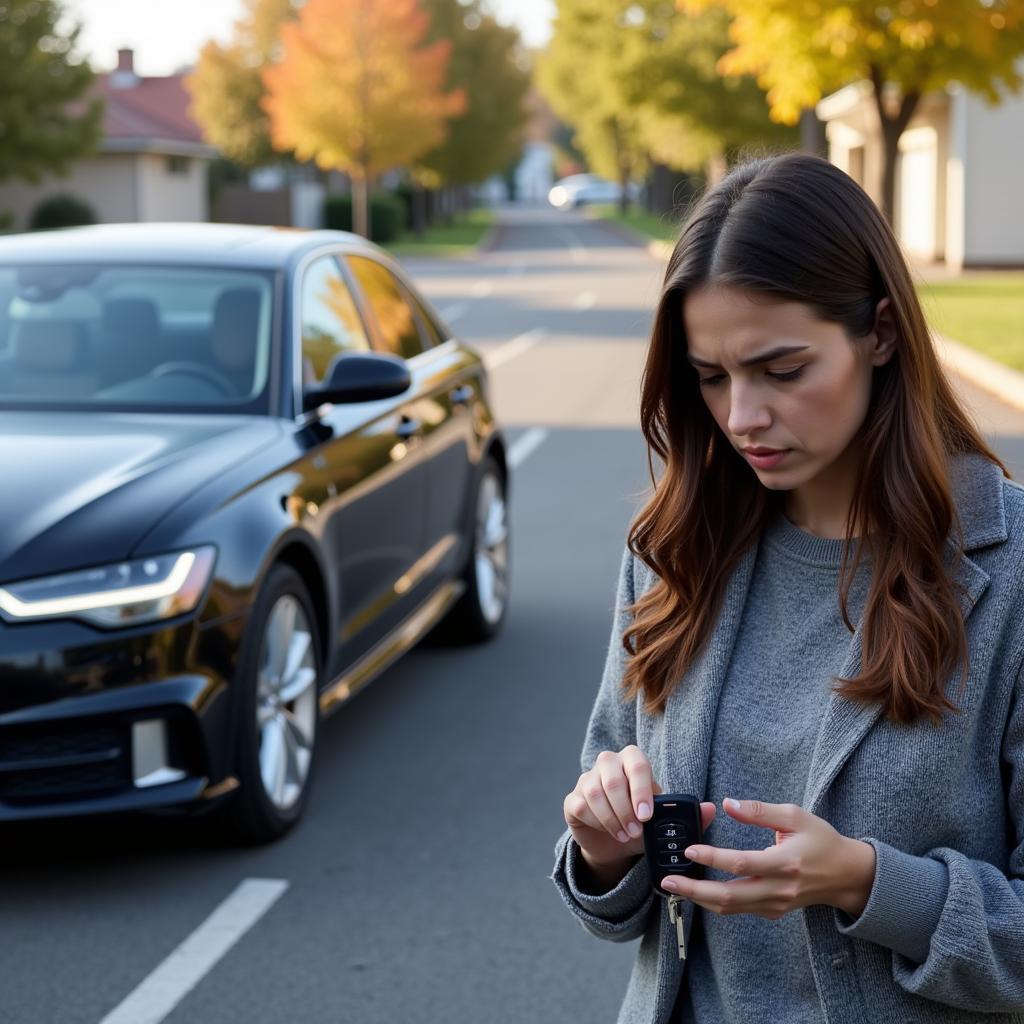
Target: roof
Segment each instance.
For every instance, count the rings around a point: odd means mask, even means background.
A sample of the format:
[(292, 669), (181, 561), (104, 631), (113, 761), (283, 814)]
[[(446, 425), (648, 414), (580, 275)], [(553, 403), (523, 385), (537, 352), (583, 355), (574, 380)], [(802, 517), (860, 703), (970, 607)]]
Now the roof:
[(305, 252), (327, 243), (377, 252), (377, 248), (358, 235), (349, 232), (211, 223), (179, 223), (105, 224), (0, 237), (0, 263), (143, 262), (197, 266), (231, 266), (271, 269), (285, 266)]
[(119, 70), (95, 76), (94, 94), (104, 100), (101, 151), (139, 152), (148, 151), (163, 153), (214, 157), (218, 150), (204, 141), (201, 128), (189, 112), (191, 97), (184, 84), (185, 74), (178, 74), (162, 77), (141, 77), (130, 71)]

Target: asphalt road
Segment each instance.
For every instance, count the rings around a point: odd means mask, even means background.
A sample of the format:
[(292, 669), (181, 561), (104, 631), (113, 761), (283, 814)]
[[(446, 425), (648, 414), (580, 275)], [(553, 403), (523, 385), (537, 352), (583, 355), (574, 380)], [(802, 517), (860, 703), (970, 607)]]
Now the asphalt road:
[[(507, 213), (494, 250), (465, 261), (408, 262), (412, 274), (456, 331), (491, 360), (494, 399), (519, 458), (511, 494), (513, 599), (505, 630), (494, 643), (473, 650), (418, 647), (326, 723), (316, 788), (306, 818), (295, 833), (273, 846), (243, 851), (216, 844), (194, 823), (168, 819), (81, 821), (0, 828), (0, 1021), (4, 1024), (301, 1023), (324, 1024), (612, 1022), (636, 948), (594, 941), (564, 910), (548, 877), (565, 793), (576, 781), (580, 741), (607, 647), (615, 578), (626, 527), (647, 493), (646, 459), (636, 424), (640, 372), (662, 265), (608, 229), (581, 217), (538, 210)], [(963, 384), (967, 402), (1016, 476), (1024, 476), (1024, 417)]]

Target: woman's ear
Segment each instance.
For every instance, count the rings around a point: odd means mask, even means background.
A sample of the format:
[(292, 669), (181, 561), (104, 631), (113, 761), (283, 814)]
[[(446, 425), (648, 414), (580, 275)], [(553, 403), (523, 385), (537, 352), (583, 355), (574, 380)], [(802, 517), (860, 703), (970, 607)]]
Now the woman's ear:
[(871, 353), (871, 361), (873, 366), (881, 366), (888, 362), (896, 352), (897, 335), (896, 326), (892, 313), (891, 300), (887, 296), (879, 301), (876, 307), (875, 327), (873, 332), (875, 340)]

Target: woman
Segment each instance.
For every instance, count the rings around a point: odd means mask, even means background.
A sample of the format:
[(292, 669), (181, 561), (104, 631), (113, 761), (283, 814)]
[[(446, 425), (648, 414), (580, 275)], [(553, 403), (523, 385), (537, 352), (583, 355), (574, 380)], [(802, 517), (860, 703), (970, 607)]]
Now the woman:
[[(885, 220), (853, 180), (820, 157), (790, 154), (740, 165), (702, 199), (686, 223), (669, 262), (642, 385), (643, 432), (665, 469), (628, 534), (606, 667), (586, 733), (579, 781), (563, 802), (567, 829), (557, 846), (553, 882), (587, 931), (616, 942), (643, 937), (618, 1021), (696, 1024), (754, 1022), (1024, 1022), (1024, 494), (972, 425), (942, 375), (904, 258)], [(687, 856), (705, 867), (705, 879), (669, 878), (664, 887), (682, 896), (688, 957), (680, 959), (665, 900), (652, 890), (639, 831), (658, 791), (700, 795), (705, 837)]]

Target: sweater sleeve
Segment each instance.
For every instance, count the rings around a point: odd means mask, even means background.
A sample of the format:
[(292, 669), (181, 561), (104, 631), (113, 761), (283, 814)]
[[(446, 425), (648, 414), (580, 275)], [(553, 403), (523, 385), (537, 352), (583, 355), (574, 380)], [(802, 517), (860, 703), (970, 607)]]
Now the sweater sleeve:
[(913, 994), (961, 1009), (1011, 1013), (1024, 1011), (1024, 665), (1017, 675), (1010, 712), (1001, 748), (1008, 817), (1007, 833), (1013, 845), (1006, 874), (987, 861), (972, 859), (952, 848), (934, 848), (922, 856), (911, 856), (875, 839), (865, 838), (876, 850), (876, 875), (867, 905), (855, 922), (841, 910), (835, 910), (835, 923), (840, 933), (874, 942), (892, 950), (892, 971), (895, 982)]
[[(555, 846), (555, 865), (551, 878), (566, 905), (586, 930), (598, 937), (621, 942), (639, 937), (644, 931), (647, 914), (653, 904), (654, 896), (645, 859), (641, 857), (614, 889), (596, 896), (585, 891), (580, 884), (581, 851), (566, 829)], [(630, 621), (626, 610), (635, 600), (633, 557), (627, 546), (622, 561), (617, 588), (615, 614), (602, 678), (586, 731), (581, 757), (581, 771), (589, 771), (602, 750), (619, 750), (636, 741), (635, 706), (622, 700), (621, 683), (626, 663), (626, 654), (622, 647), (621, 638)]]

